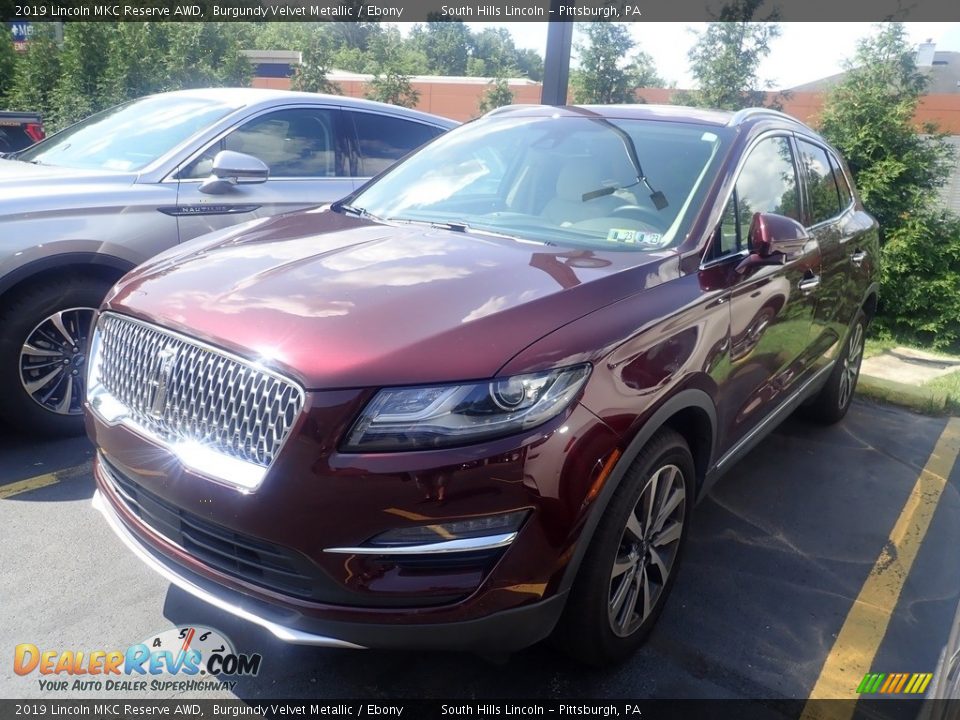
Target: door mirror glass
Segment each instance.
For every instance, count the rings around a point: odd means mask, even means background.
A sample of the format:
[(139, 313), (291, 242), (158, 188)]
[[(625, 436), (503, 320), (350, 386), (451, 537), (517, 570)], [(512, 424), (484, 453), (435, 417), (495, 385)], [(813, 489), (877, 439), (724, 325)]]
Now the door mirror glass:
[(225, 150), (219, 152), (214, 159), (211, 175), (200, 186), (199, 191), (211, 194), (217, 194), (225, 192), (235, 185), (263, 183), (269, 178), (269, 168), (265, 163), (253, 156), (233, 151)]

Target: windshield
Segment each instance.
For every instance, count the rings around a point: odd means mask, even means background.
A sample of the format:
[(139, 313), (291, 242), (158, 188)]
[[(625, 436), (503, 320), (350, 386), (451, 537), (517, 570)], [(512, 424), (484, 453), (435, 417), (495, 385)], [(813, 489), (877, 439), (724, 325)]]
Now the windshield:
[(608, 118), (586, 112), (578, 117), (493, 118), (461, 127), (439, 139), (368, 186), (350, 201), (349, 208), (384, 220), (447, 224), (458, 229), (482, 230), (549, 243), (618, 250), (646, 250), (666, 248), (682, 239), (687, 216), (705, 191), (708, 172), (720, 159), (719, 150), (728, 136), (728, 130), (686, 123)]
[(95, 169), (127, 172), (140, 170), (200, 130), (230, 113), (234, 107), (201, 98), (160, 96), (148, 97), (102, 111), (56, 134), (19, 154), (16, 159), (28, 162), (82, 169)]

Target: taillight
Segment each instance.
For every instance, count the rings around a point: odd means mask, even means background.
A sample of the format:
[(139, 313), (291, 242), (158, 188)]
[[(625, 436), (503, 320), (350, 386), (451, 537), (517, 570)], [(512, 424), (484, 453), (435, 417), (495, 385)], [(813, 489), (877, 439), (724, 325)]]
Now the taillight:
[(38, 142), (44, 139), (45, 135), (44, 129), (42, 123), (38, 122), (30, 122), (25, 124), (25, 132), (34, 143)]

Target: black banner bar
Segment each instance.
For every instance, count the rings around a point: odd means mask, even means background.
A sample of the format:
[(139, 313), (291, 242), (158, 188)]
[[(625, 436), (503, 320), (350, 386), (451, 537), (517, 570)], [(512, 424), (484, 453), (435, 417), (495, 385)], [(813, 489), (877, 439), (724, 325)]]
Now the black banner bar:
[[(100, 2), (88, 0), (0, 0), (0, 20), (10, 22), (77, 21), (291, 21), (329, 22), (384, 21), (419, 22), (430, 20), (454, 20), (500, 22), (572, 22), (595, 21), (644, 22), (717, 20), (724, 10), (736, 12), (736, 0), (579, 0), (557, 3), (546, 0), (134, 0)], [(836, 2), (832, 0), (766, 0), (752, 14), (754, 20), (775, 19), (779, 21), (960, 21), (960, 2), (953, 0), (883, 0)]]
[(839, 717), (861, 720), (913, 720), (922, 714), (929, 720), (955, 719), (960, 708), (960, 700), (946, 701), (892, 699), (830, 700), (808, 701), (798, 700), (537, 700), (513, 699), (481, 700), (333, 700), (327, 699), (303, 701), (269, 700), (144, 700), (107, 698), (99, 700), (64, 700), (60, 699), (0, 700), (0, 719), (29, 718), (33, 720), (74, 720), (81, 717), (96, 720), (131, 720), (137, 718), (190, 718), (194, 720), (248, 718), (320, 718), (325, 720), (351, 718), (426, 720), (460, 718), (512, 718), (516, 720), (531, 718), (628, 718), (647, 720), (826, 720)]

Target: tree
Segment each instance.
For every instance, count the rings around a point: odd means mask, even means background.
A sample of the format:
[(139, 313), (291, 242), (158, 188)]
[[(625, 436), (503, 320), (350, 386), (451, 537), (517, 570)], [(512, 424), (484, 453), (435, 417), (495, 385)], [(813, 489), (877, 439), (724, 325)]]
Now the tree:
[(54, 89), (58, 81), (60, 70), (60, 49), (55, 37), (52, 23), (35, 23), (26, 51), (17, 62), (6, 98), (6, 102), (11, 110), (35, 111), (40, 113), (45, 119), (51, 116), (53, 108)]
[(0, 104), (1, 104), (12, 83), (17, 58), (13, 45), (12, 35), (8, 32), (0, 32)]
[[(780, 26), (771, 20), (777, 19), (774, 14), (764, 22), (750, 22), (753, 16), (764, 0), (735, 0), (721, 11), (720, 22), (709, 23), (707, 29), (698, 35), (695, 43), (688, 53), (692, 74), (698, 86), (694, 92), (683, 94), (679, 101), (696, 106), (732, 110), (764, 105), (766, 97), (764, 90), (771, 87), (773, 83), (761, 81), (758, 75), (760, 63), (770, 52), (770, 43), (781, 34)], [(780, 95), (771, 102), (771, 107), (780, 107)]]
[(403, 75), (392, 69), (387, 68), (375, 75), (373, 79), (368, 82), (364, 97), (376, 101), (411, 108), (415, 107), (419, 99), (419, 92), (412, 87), (409, 76)]
[(886, 241), (881, 250), (880, 275), (881, 289), (877, 323), (881, 330), (907, 340), (947, 350), (960, 351), (960, 230), (960, 217), (929, 208), (911, 214), (887, 232)]
[(51, 115), (46, 121), (53, 127), (65, 127), (105, 107), (110, 102), (104, 102), (102, 90), (103, 78), (107, 68), (108, 56), (104, 51), (113, 33), (113, 27), (104, 23), (69, 22), (64, 24), (64, 39), (60, 56), (59, 77), (54, 88), (51, 104)]
[(396, 28), (392, 27), (371, 39), (369, 50), (374, 78), (366, 84), (365, 97), (372, 100), (408, 107), (415, 107), (419, 99), (419, 92), (412, 87), (409, 75), (404, 66), (406, 58), (403, 40)]
[(827, 94), (819, 129), (845, 155), (864, 204), (879, 222), (883, 245), (880, 258), (881, 286), (877, 325), (892, 335), (944, 348), (960, 349), (960, 220), (936, 208), (937, 189), (949, 174), (953, 153), (936, 127), (929, 123), (917, 129), (913, 117), (929, 79), (916, 67), (915, 56), (902, 24), (894, 23), (880, 26), (874, 36), (861, 40), (842, 80)]
[(415, 26), (410, 37), (410, 42), (425, 55), (429, 64), (429, 72), (440, 75), (462, 76), (467, 74), (467, 66), (473, 39), (471, 31), (463, 22), (449, 20), (428, 22), (424, 25)]
[(489, 84), (489, 88), (484, 94), (479, 104), (479, 112), (485, 113), (496, 108), (512, 104), (514, 100), (514, 94), (510, 89), (506, 78), (502, 77), (495, 77)]
[(865, 205), (877, 219), (885, 236), (904, 223), (908, 217), (929, 207), (939, 187), (948, 175), (952, 153), (935, 126), (927, 124), (919, 134), (913, 122), (914, 113), (928, 82), (927, 76), (918, 70), (902, 24), (892, 23), (881, 27), (876, 35), (860, 41), (852, 62), (848, 62), (846, 75), (827, 95), (820, 120), (820, 131), (845, 155)]
[(573, 74), (574, 97), (576, 102), (602, 104), (636, 102), (636, 90), (640, 85), (662, 84), (662, 80), (657, 74), (650, 56), (640, 51), (634, 52), (636, 45), (625, 23), (598, 22), (580, 24), (579, 29), (586, 36), (587, 42), (577, 44), (579, 67)]
[(308, 92), (332, 94), (342, 94), (342, 88), (327, 78), (332, 66), (331, 59), (331, 51), (329, 39), (319, 30), (312, 34), (308, 41), (307, 47), (303, 50), (301, 63), (297, 68), (292, 78), (291, 83), (293, 89)]

